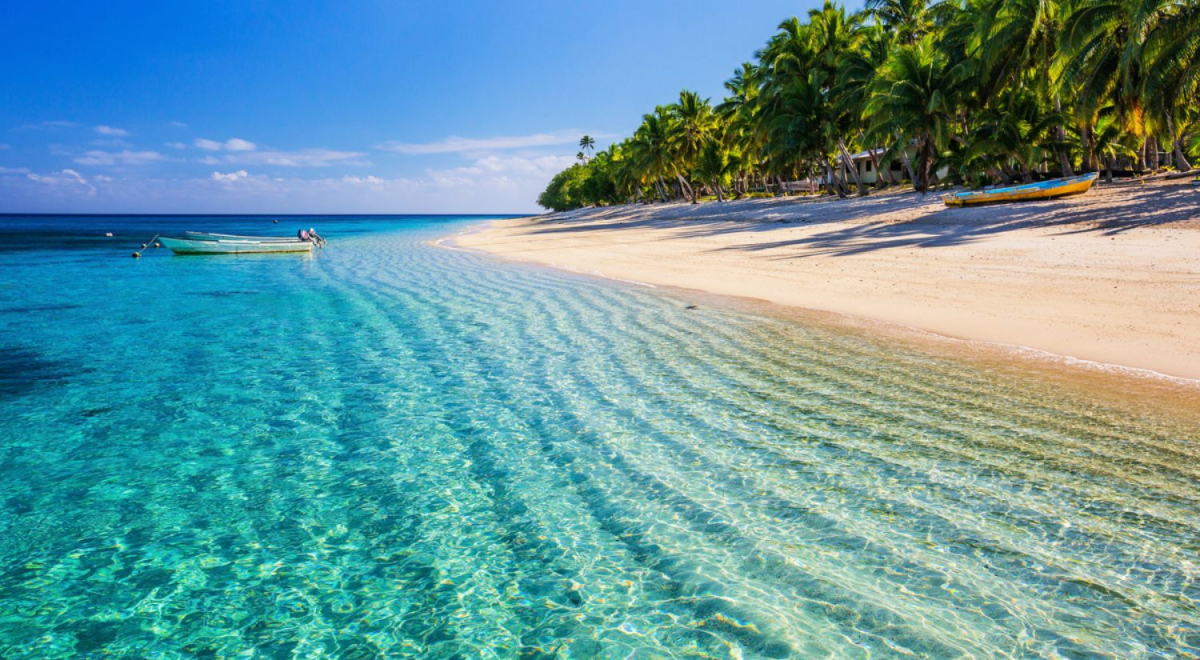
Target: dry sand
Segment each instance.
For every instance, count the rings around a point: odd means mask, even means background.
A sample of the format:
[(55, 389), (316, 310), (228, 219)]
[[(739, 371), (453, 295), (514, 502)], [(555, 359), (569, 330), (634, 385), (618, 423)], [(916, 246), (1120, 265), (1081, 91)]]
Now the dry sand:
[(1061, 200), (958, 209), (946, 208), (934, 194), (886, 193), (846, 200), (792, 198), (713, 203), (613, 207), (502, 221), (457, 238), (457, 244), (506, 257), (635, 281), (731, 295), (897, 323), (948, 336), (1025, 347), (1094, 362), (1137, 368), (1189, 379), (1200, 379), (1200, 190), (1186, 181), (1100, 187), (1083, 196)]

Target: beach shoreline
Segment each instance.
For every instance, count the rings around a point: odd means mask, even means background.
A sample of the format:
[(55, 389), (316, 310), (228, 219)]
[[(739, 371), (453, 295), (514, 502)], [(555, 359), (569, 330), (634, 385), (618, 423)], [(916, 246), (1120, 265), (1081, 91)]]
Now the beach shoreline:
[(1143, 186), (1101, 186), (1081, 198), (948, 210), (937, 196), (887, 192), (850, 200), (790, 198), (699, 204), (664, 204), (609, 207), (490, 222), (451, 238), (456, 247), (631, 283), (702, 292), (886, 323), (913, 331), (1118, 374), (1162, 378), (1191, 388), (1200, 383), (1200, 194), (1186, 182), (1161, 182)]

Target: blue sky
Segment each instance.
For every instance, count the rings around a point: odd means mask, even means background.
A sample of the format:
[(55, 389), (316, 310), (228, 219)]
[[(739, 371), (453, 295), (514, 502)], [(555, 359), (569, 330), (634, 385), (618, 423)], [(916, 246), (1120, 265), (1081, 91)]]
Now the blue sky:
[(551, 175), (573, 161), (579, 135), (591, 133), (600, 146), (631, 131), (654, 104), (670, 102), (685, 87), (719, 100), (723, 81), (761, 46), (785, 17), (806, 11), (814, 2), (699, 0), (686, 1), (406, 2), (375, 0), (331, 2), (120, 2), (0, 1), (0, 212), (341, 213), (503, 213), (536, 211), (535, 198)]

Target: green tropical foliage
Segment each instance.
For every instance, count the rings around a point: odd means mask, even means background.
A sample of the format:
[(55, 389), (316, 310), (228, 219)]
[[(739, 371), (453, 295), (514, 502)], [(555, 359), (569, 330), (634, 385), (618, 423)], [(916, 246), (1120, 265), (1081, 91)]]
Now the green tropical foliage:
[(922, 191), (945, 185), (980, 185), (1101, 171), (1106, 177), (1172, 168), (1188, 171), (1200, 151), (1200, 0), (868, 0), (860, 13), (830, 1), (804, 16), (785, 19), (757, 53), (725, 82), (726, 97), (717, 102), (685, 89), (675, 101), (646, 113), (633, 135), (597, 152), (591, 136), (580, 139), (580, 162), (554, 177), (538, 203), (556, 210), (586, 206), (727, 198), (758, 194), (821, 193), (840, 196), (869, 194), (870, 187), (909, 186)]

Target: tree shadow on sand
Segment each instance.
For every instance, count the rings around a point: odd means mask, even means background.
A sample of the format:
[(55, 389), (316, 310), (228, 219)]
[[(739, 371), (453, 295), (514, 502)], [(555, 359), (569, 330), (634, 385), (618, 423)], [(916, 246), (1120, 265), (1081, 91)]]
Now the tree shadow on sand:
[[(1085, 234), (1115, 235), (1135, 229), (1200, 220), (1200, 193), (1190, 183), (1140, 186), (1102, 188), (1085, 197), (963, 208), (945, 207), (936, 194), (888, 193), (839, 201), (791, 198), (741, 201), (726, 205), (715, 203), (700, 205), (676, 204), (587, 210), (553, 216), (531, 233), (550, 236), (658, 227), (676, 228), (670, 238), (686, 238), (749, 233), (767, 235), (789, 227), (831, 225), (828, 231), (775, 241), (758, 240), (718, 250), (757, 252), (793, 247), (805, 248), (804, 253), (777, 257), (783, 259), (817, 256), (845, 256), (898, 247), (935, 248), (966, 244), (1005, 232), (1031, 228), (1061, 228), (1057, 235)], [(909, 219), (869, 222), (856, 222), (885, 214)]]

